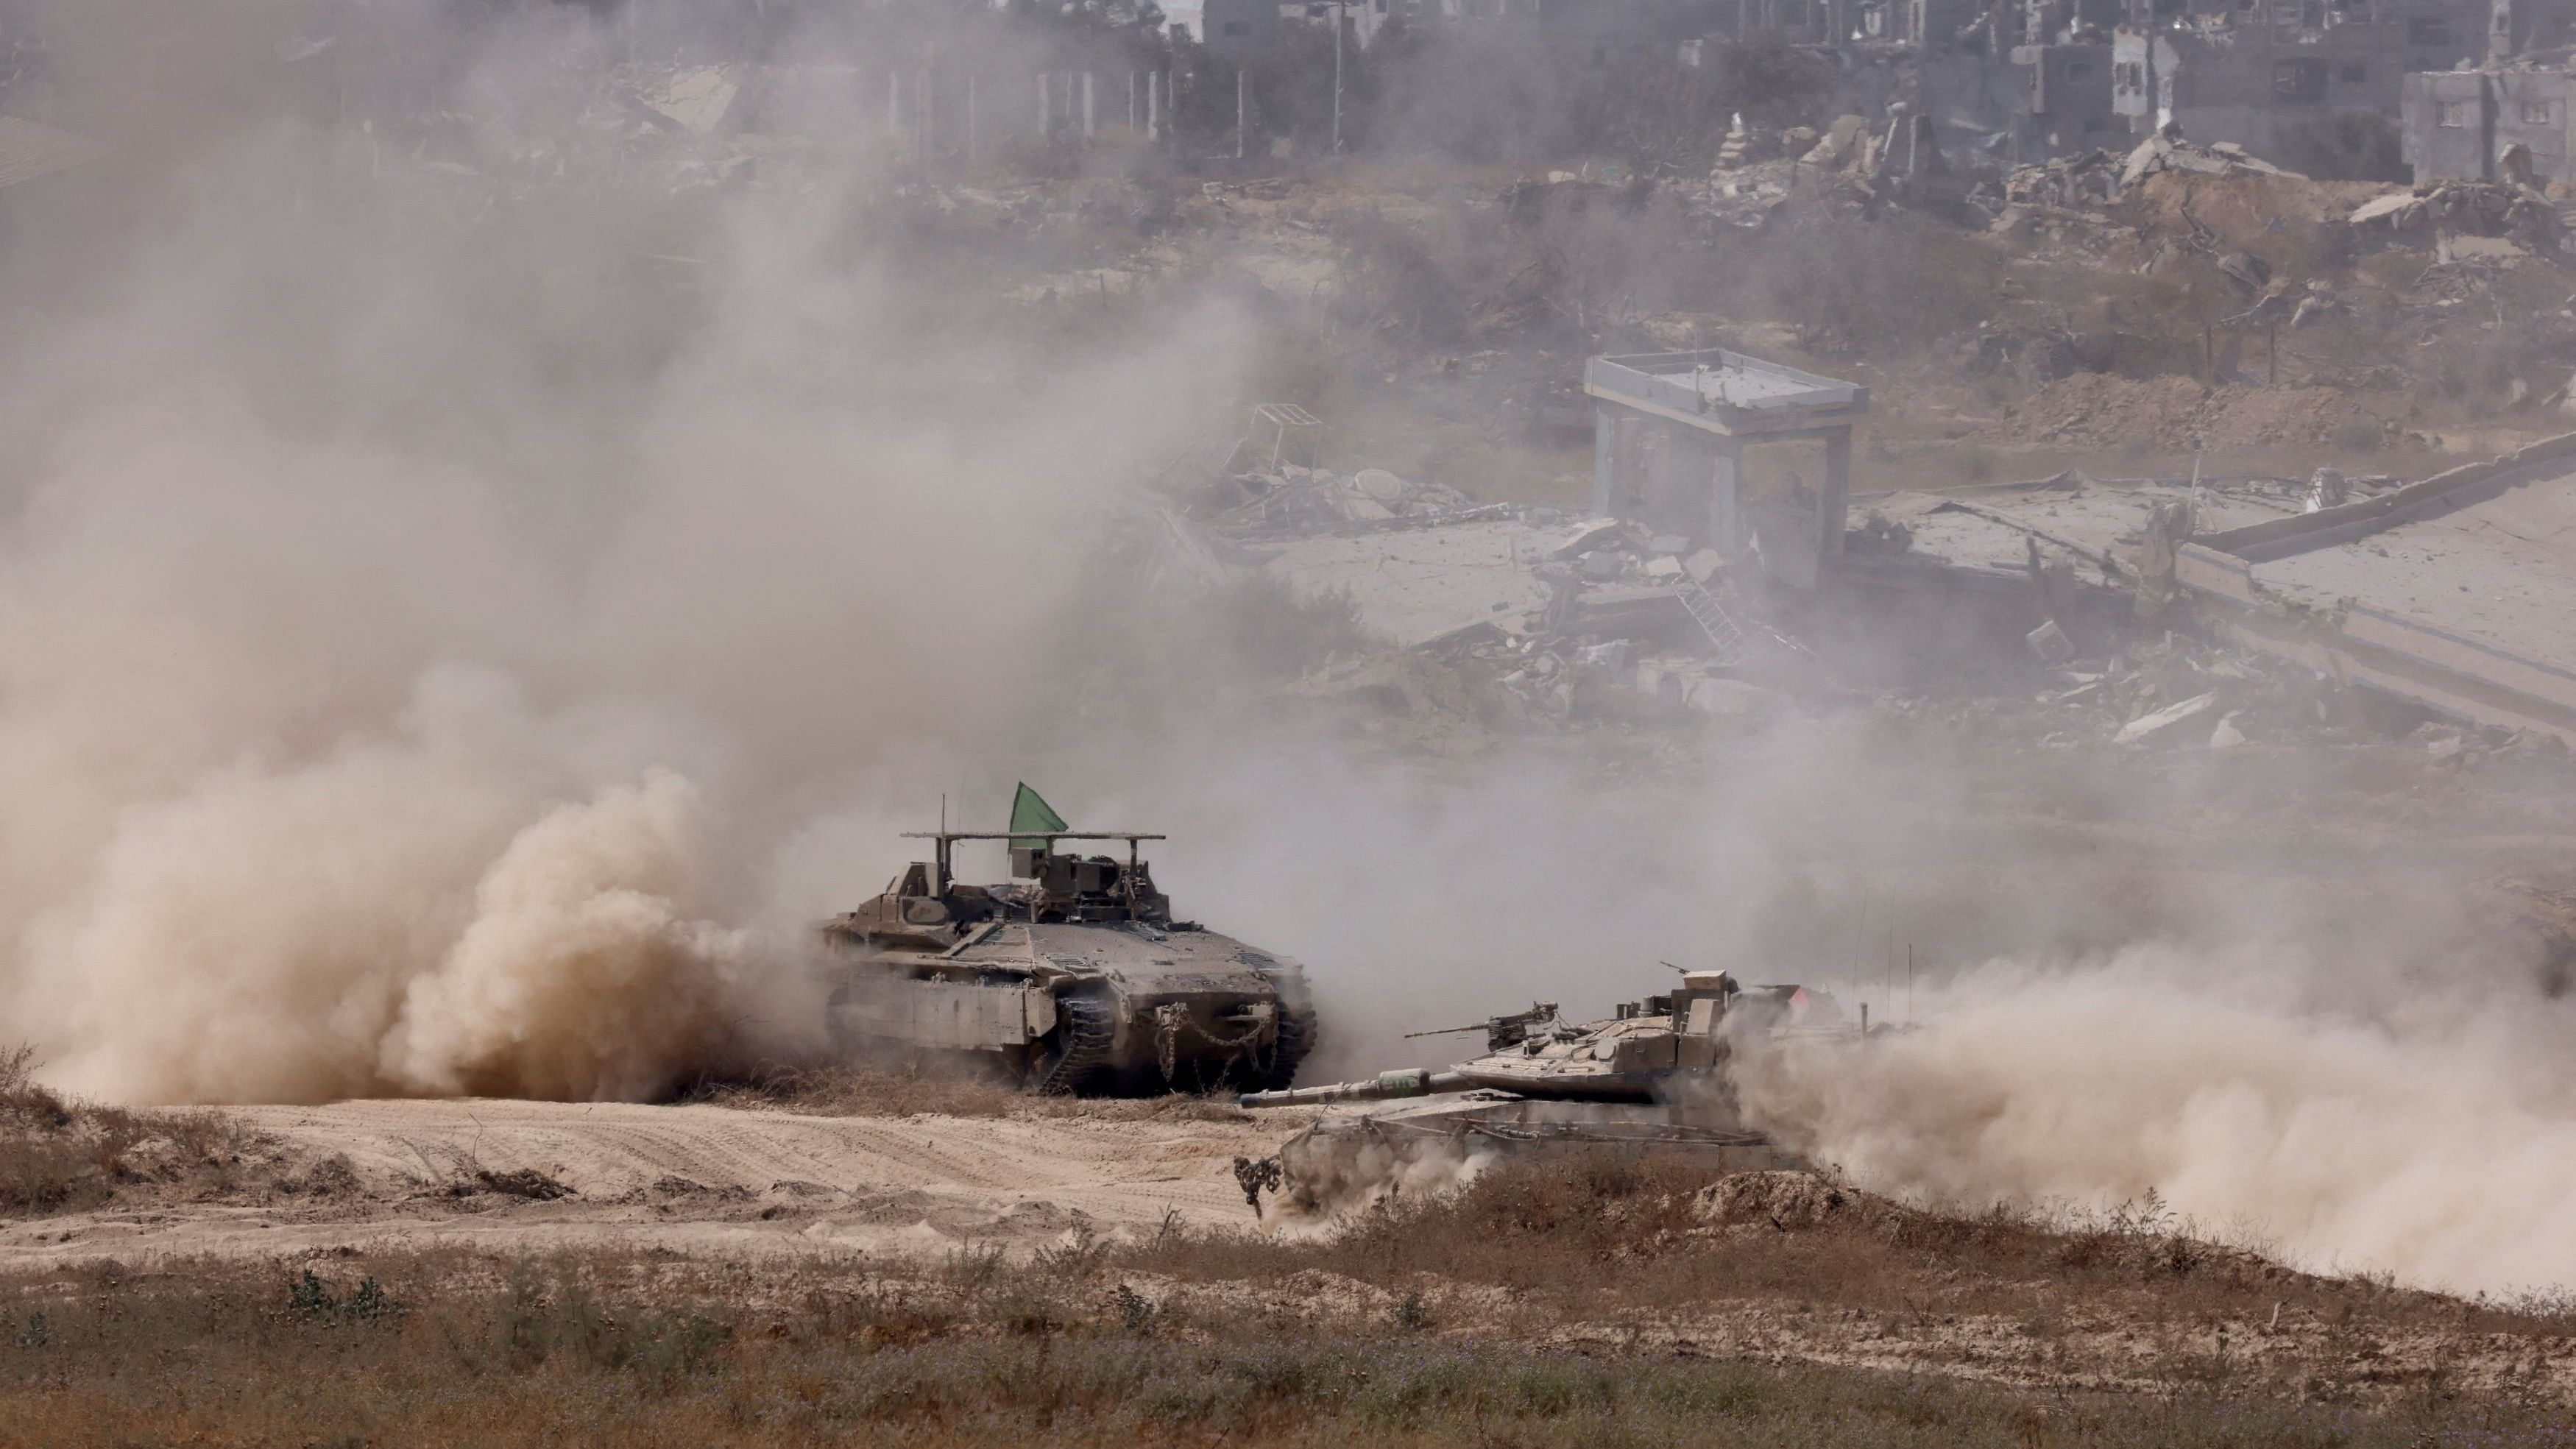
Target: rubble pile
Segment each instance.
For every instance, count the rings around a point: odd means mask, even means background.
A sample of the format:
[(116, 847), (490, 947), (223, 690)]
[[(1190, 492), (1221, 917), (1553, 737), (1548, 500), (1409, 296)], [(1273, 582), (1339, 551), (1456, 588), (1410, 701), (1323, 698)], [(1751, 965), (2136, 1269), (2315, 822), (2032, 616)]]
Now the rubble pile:
[(2076, 210), (2104, 206), (2117, 199), (2123, 184), (2123, 164), (2110, 153), (2096, 148), (2083, 154), (2015, 167), (2002, 182), (2003, 199), (2010, 205), (2055, 207)]
[(2171, 171), (2208, 176), (2266, 175), (2294, 179), (2307, 179), (2249, 154), (2240, 144), (2222, 142), (2204, 146), (2184, 139), (2178, 124), (2168, 124), (2139, 144), (2129, 154), (2121, 170), (2119, 185), (2125, 191), (2158, 172)]
[(2050, 687), (2024, 698), (2000, 692), (1969, 698), (1890, 698), (1881, 708), (1896, 717), (1946, 720), (1957, 727), (2020, 738), (2041, 749), (2111, 746), (2144, 749), (2229, 749), (2254, 744), (2309, 744), (2369, 738), (2374, 732), (2358, 722), (2346, 691), (2310, 671), (2179, 634), (2163, 634), (2125, 645), (2103, 658), (2069, 658), (2049, 671)]
[(1898, 103), (1884, 126), (1874, 130), (1862, 116), (1845, 115), (1820, 132), (1803, 126), (1776, 132), (1751, 131), (1738, 115), (1706, 184), (1685, 193), (1685, 208), (1692, 216), (1723, 226), (1754, 230), (1766, 225), (1794, 200), (1852, 213), (1865, 213), (1881, 204), (1895, 203), (1935, 210), (1956, 210), (1971, 192), (1967, 179), (1950, 175), (1927, 121)]
[(2367, 201), (2350, 212), (2349, 221), (2357, 238), (2366, 242), (2409, 242), (2457, 253), (2459, 238), (2499, 239), (2524, 253), (2550, 257), (2558, 252), (2562, 230), (2561, 216), (2549, 198), (2531, 187), (2507, 182), (2446, 181), (2425, 183)]
[(1506, 508), (1480, 508), (1465, 493), (1432, 480), (1408, 480), (1384, 469), (1368, 468), (1348, 474), (1284, 463), (1272, 469), (1233, 476), (1206, 511), (1209, 523), (1240, 538), (1295, 535), (1355, 526), (1425, 523), (1504, 515)]
[(1782, 157), (1755, 163), (1720, 168), (1702, 185), (1682, 193), (1687, 215), (1719, 229), (1760, 230), (1780, 215), (1794, 198), (1817, 204), (1856, 203), (1859, 198), (1837, 186), (1833, 177), (1806, 166), (1799, 159)]
[(1300, 683), (1297, 694), (1371, 701), (1383, 712), (1478, 711), (1457, 695), (1470, 678), (1498, 695), (1502, 714), (1567, 722), (1599, 718), (1766, 717), (1785, 705), (1785, 696), (1740, 678), (1746, 667), (1804, 651), (1757, 617), (1731, 582), (1729, 564), (1715, 551), (1629, 523), (1597, 518), (1568, 522), (1559, 509), (1475, 503), (1454, 489), (1372, 468), (1350, 472), (1284, 464), (1224, 481), (1254, 495), (1186, 522), (1167, 510), (1159, 514), (1190, 556), (1172, 569), (1201, 580), (1248, 565), (1279, 579), (1301, 598), (1337, 597), (1381, 648), (1358, 657), (1337, 659)]
[(1490, 632), (1458, 641), (1461, 654), (1490, 662), (1502, 671), (1497, 681), (1541, 714), (1563, 718), (1621, 710), (1735, 716), (1768, 714), (1782, 699), (1735, 676), (1757, 652), (1796, 647), (1753, 619), (1747, 603), (1732, 587), (1726, 562), (1715, 550), (1693, 549), (1685, 537), (1652, 535), (1638, 524), (1587, 518), (1560, 530), (1533, 572), (1552, 589), (1548, 605), (1534, 617), (1498, 623)]
[(2101, 372), (2071, 371), (2049, 380), (2006, 410), (1995, 430), (1998, 435), (2089, 447), (2114, 447), (2137, 439), (2153, 439), (2171, 446), (2195, 439), (2210, 447), (2278, 445), (2325, 446), (2357, 436), (2394, 439), (2382, 404), (2342, 388), (2319, 386), (2213, 387), (2188, 377), (2170, 376), (2136, 379)]

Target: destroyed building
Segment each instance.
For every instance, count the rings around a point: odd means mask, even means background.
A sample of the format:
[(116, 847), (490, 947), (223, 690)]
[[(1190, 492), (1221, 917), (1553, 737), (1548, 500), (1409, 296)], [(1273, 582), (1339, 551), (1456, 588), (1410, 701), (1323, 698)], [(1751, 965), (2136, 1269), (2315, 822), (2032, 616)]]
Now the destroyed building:
[[(1596, 402), (1596, 447), (1593, 514), (1642, 523), (1653, 532), (1687, 538), (1729, 556), (1758, 555), (1766, 574), (1797, 587), (1812, 586), (1824, 564), (1841, 550), (1850, 483), (1852, 425), (1868, 409), (1868, 389), (1729, 350), (1593, 358), (1586, 367), (1585, 390)], [(1808, 444), (1820, 451), (1812, 486), (1795, 472), (1747, 471), (1747, 451)]]
[(2576, 74), (2562, 66), (2439, 71), (2407, 76), (2404, 92), (2402, 133), (2404, 154), (2419, 182), (2452, 180), (2517, 181), (2536, 184), (2576, 180), (2575, 147), (2570, 144), (2570, 102), (2576, 99)]
[(2120, 116), (2113, 106), (2112, 84), (2114, 60), (2111, 45), (2095, 43), (2060, 43), (2014, 46), (2007, 67), (1997, 68), (2008, 84), (2007, 107), (2012, 129), (2008, 162), (2020, 164), (2121, 144), (2126, 138)]
[(2483, 8), (2446, 0), (2442, 3), (2376, 4), (2363, 13), (2307, 7), (2276, 13), (2267, 5), (2240, 23), (2234, 16), (2199, 18), (2155, 28), (2124, 24), (2113, 38), (2113, 105), (2133, 132), (2141, 134), (2178, 122), (2186, 136), (2205, 143), (2229, 142), (2263, 153), (2276, 152), (2296, 132), (2331, 124), (2337, 117), (2358, 114), (2396, 121), (2408, 72), (2445, 69), (2484, 49)]
[[(2393, 478), (2349, 479), (2326, 468), (2302, 486), (2254, 480), (2161, 479), (2104, 485), (2071, 473), (2045, 480), (1936, 494), (1903, 492), (1869, 498), (1869, 526), (1855, 537), (1891, 540), (1857, 553), (1836, 578), (1871, 594), (1979, 605), (2013, 627), (2044, 660), (2139, 654), (2137, 622), (2191, 618), (2206, 639), (2238, 653), (2239, 663), (2163, 681), (2165, 692), (2122, 696), (2110, 717), (2116, 743), (2133, 743), (2197, 719), (2203, 736), (2246, 696), (2244, 662), (2263, 657), (2306, 678), (2354, 687), (2505, 736), (2576, 741), (2576, 664), (2562, 623), (2576, 607), (2576, 566), (2564, 541), (2576, 523), (2576, 433), (2410, 483)], [(2097, 705), (2121, 672), (2106, 665), (2072, 674), (2065, 702)]]
[(2485, 463), (2469, 464), (2383, 494), (2196, 536), (2175, 550), (2175, 575), (2222, 637), (2481, 725), (2576, 739), (2576, 653), (2571, 653), (2566, 622), (2576, 611), (2576, 562), (2567, 544), (2576, 520), (2576, 435), (2562, 435)]
[(1284, 31), (1282, 6), (1275, 0), (1188, 0), (1162, 8), (1176, 36), (1185, 35), (1204, 45), (1215, 56), (1226, 61), (1239, 61), (1260, 55), (1278, 42)]

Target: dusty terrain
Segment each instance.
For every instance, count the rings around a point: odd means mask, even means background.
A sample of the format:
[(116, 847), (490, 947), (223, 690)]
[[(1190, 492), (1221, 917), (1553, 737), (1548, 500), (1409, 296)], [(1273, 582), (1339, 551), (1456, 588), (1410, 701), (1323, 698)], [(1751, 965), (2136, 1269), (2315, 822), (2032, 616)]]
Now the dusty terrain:
[(223, 1114), (241, 1130), (229, 1185), (130, 1190), (96, 1209), (0, 1224), (0, 1271), (67, 1266), (112, 1257), (128, 1263), (206, 1257), (279, 1258), (356, 1249), (374, 1253), (444, 1247), (527, 1254), (576, 1249), (723, 1255), (890, 1253), (935, 1256), (974, 1242), (1025, 1246), (1061, 1236), (1085, 1221), (1104, 1233), (1152, 1232), (1170, 1215), (1195, 1228), (1250, 1221), (1230, 1160), (1273, 1151), (1287, 1123), (1228, 1111), (1009, 1117), (823, 1117), (712, 1106), (466, 1101), (357, 1101), (316, 1107), (243, 1107)]
[[(713, 1107), (603, 1109), (395, 1103), (244, 1114), (259, 1125), (244, 1168), (329, 1148), (356, 1179), (331, 1208), (281, 1206), (278, 1188), (244, 1186), (185, 1207), (47, 1218), (12, 1230), (0, 1277), (0, 1444), (215, 1435), (224, 1441), (525, 1442), (616, 1427), (764, 1444), (864, 1433), (879, 1442), (1189, 1442), (1217, 1427), (1241, 1443), (1553, 1441), (1614, 1431), (1662, 1443), (1723, 1431), (1765, 1442), (1880, 1444), (2554, 1444), (2576, 1399), (2576, 1331), (2562, 1301), (2470, 1302), (2290, 1270), (2178, 1229), (2152, 1201), (2084, 1217), (1923, 1214), (1802, 1173), (1706, 1179), (1610, 1161), (1490, 1170), (1460, 1194), (1381, 1209), (1326, 1237), (1266, 1238), (1216, 1206), (1226, 1148), (1269, 1133), (1265, 1124), (922, 1117), (827, 1119)], [(776, 1171), (805, 1172), (839, 1187), (751, 1186)]]
[[(1744, 597), (1779, 643), (1740, 668), (1744, 712), (1675, 719), (1632, 699), (1537, 710), (1494, 659), (1401, 648), (1261, 579), (1167, 570), (1139, 519), (1213, 517), (1249, 406), (1291, 400), (1323, 419), (1313, 461), (1499, 512), (1587, 506), (1595, 436), (1576, 382), (1590, 355), (1728, 346), (1872, 387), (1855, 457), (1857, 502), (2058, 475), (2300, 485), (2323, 463), (2365, 480), (2414, 478), (2569, 427), (2567, 267), (2555, 245), (2476, 265), (2442, 260), (2431, 233), (2327, 240), (2364, 190), (2222, 173), (2051, 200), (2004, 176), (1974, 213), (1935, 215), (1860, 192), (1602, 155), (1221, 159), (1124, 140), (940, 158), (642, 118), (637, 77), (564, 68), (515, 107), (469, 87), (386, 102), (357, 147), (345, 92), (312, 125), (332, 146), (170, 147), (195, 202), (93, 228), (78, 205), (23, 207), (25, 348), (0, 729), (16, 805), (1, 916), (40, 961), (0, 1025), (0, 1442), (1240, 1442), (2424, 1445), (2570, 1443), (2576, 1320), (2563, 1287), (2447, 1295), (2178, 1217), (2146, 1184), (2396, 1205), (2548, 1269), (2575, 1099), (2550, 1032), (2576, 960), (2570, 766), (2554, 742), (2439, 722), (2203, 646), (2188, 620), (2144, 620), (2075, 671), (1929, 602)], [(2081, 965), (2151, 946), (2175, 1016), (2030, 1017), (1996, 1048), (1869, 1114), (1961, 1099), (1953, 1120), (1903, 1122), (1942, 1164), (2034, 1117), (2060, 1126), (1935, 1212), (1810, 1176), (1712, 1182), (1620, 1165), (1500, 1172), (1315, 1233), (1261, 1233), (1233, 1173), (1299, 1125), (1209, 1102), (1046, 1103), (938, 1087), (846, 1094), (687, 1085), (765, 1043), (728, 1041), (754, 920), (810, 921), (881, 882), (890, 824), (1002, 791), (1022, 771), (1174, 831), (1185, 909), (1310, 960), (1333, 1034), (1308, 1081), (1427, 1059), (1399, 1035), (1548, 997), (1602, 1012), (1692, 952), (1891, 1005), (1992, 964)], [(2133, 717), (2224, 689), (2253, 733), (2112, 747)], [(104, 1102), (309, 1102), (167, 1111), (57, 1096), (8, 1048), (21, 1030)], [(2136, 1121), (2069, 1118), (2104, 1077), (2129, 1084)], [(1394, 530), (1355, 533), (1354, 577), (1406, 554)], [(89, 178), (103, 197), (163, 189), (145, 165)], [(2209, 1103), (2231, 1128), (2156, 1160)]]

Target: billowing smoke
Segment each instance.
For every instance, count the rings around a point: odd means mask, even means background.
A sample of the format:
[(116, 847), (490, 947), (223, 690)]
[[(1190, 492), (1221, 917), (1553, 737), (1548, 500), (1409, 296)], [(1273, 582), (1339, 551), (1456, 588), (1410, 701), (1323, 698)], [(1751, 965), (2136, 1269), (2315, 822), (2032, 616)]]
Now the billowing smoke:
[[(725, 1060), (811, 1045), (797, 926), (881, 884), (894, 816), (798, 877), (822, 822), (882, 808), (918, 825), (959, 764), (1049, 732), (1053, 689), (1095, 661), (1058, 659), (1067, 607), (1137, 469), (1228, 393), (1239, 333), (1227, 314), (1178, 305), (1167, 328), (1089, 340), (1076, 366), (1003, 328), (941, 325), (990, 299), (917, 295), (876, 234), (877, 168), (860, 126), (807, 116), (809, 133), (861, 139), (719, 184), (685, 146), (622, 150), (633, 116), (599, 113), (596, 55), (575, 11), (469, 29), (419, 5), (421, 74), (385, 78), (358, 102), (433, 111), (419, 127), (322, 116), (295, 87), (156, 82), (175, 60), (149, 27), (72, 28), (61, 87), (112, 118), (118, 152), (42, 192), (13, 193), (22, 233), (1, 279), (21, 319), (0, 362), (12, 441), (0, 538), (0, 1021), (38, 1045), (62, 1085), (127, 1101), (309, 1099), (366, 1092), (645, 1096)], [(187, 57), (208, 71), (275, 64), (278, 12), (255, 7), (207, 23), (234, 41)], [(472, 122), (425, 107), (424, 96), (483, 107)]]
[[(624, 144), (581, 12), (466, 24), (432, 2), (355, 7), (405, 42), (318, 52), (393, 66), (321, 86), (274, 76), (289, 8), (74, 5), (57, 117), (112, 141), (109, 159), (11, 196), (0, 366), (0, 824), (0, 1040), (31, 1039), (62, 1086), (128, 1101), (303, 1100), (401, 1092), (645, 1098), (714, 1066), (814, 1047), (798, 931), (879, 887), (947, 793), (959, 819), (990, 823), (1024, 775), (1085, 824), (1171, 831), (1156, 868), (1186, 915), (1311, 962), (1327, 1018), (1318, 1077), (1453, 1060), (1476, 1038), (1401, 1039), (1550, 998), (1580, 1017), (1661, 988), (1665, 961), (1823, 985), (1896, 1016), (1908, 947), (1926, 961), (1922, 1030), (1851, 1056), (1790, 1055), (1745, 1082), (1761, 1116), (1874, 1185), (1952, 1199), (2161, 1195), (2208, 1227), (2266, 1233), (2308, 1259), (2482, 1287), (2567, 1279), (2576, 1106), (2565, 1019), (2515, 960), (2459, 957), (2458, 870), (2392, 870), (2304, 827), (2235, 847), (2194, 834), (2195, 799), (2225, 789), (2178, 765), (2142, 797), (2033, 761), (1909, 744), (1854, 707), (1700, 743), (1508, 739), (1465, 720), (1429, 770), (1256, 687), (1214, 604), (1146, 595), (1114, 542), (1140, 474), (1237, 404), (1253, 329), (1178, 283), (1142, 326), (1014, 296), (1047, 249), (889, 205), (858, 80), (812, 67), (798, 146), (741, 160)], [(2009, 952), (2048, 966), (1952, 976), (1957, 964)]]
[(2144, 946), (2077, 969), (2042, 972), (1998, 966), (1971, 973), (1942, 994), (1929, 1025), (1858, 1049), (1807, 1046), (1751, 1058), (1739, 1080), (1748, 1111), (1871, 1187), (1953, 1205), (2040, 1201), (2091, 1209), (2154, 1192), (2197, 1231), (2263, 1244), (2315, 1269), (2391, 1271), (2414, 1283), (2508, 1293), (2576, 1282), (2576, 1080), (2561, 1046), (2576, 1014), (2467, 971), (2420, 981), (2421, 997), (2395, 1000), (2291, 946), (2206, 956)]

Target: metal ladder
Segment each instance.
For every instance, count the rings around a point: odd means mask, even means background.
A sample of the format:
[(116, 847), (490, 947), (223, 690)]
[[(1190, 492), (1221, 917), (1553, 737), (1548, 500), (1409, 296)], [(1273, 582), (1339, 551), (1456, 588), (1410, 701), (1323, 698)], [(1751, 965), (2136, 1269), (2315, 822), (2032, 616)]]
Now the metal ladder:
[(1715, 662), (1721, 666), (1731, 666), (1739, 662), (1744, 654), (1745, 638), (1741, 629), (1716, 598), (1697, 582), (1686, 578), (1678, 585), (1677, 592), (1686, 610), (1712, 642)]

